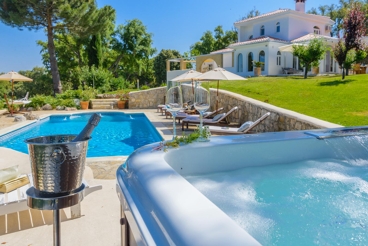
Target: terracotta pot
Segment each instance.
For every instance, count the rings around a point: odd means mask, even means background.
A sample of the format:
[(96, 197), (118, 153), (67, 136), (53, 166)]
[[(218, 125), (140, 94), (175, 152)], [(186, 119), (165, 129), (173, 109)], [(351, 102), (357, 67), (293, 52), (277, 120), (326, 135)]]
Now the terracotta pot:
[(89, 108), (89, 101), (80, 101), (80, 103), (81, 109), (85, 110)]
[(319, 72), (319, 67), (312, 67), (312, 73), (314, 74), (318, 74)]
[(254, 76), (257, 77), (261, 75), (261, 67), (254, 67)]
[(126, 100), (122, 101), (121, 100), (117, 102), (117, 107), (120, 109), (125, 109), (125, 107), (126, 101), (124, 101)]

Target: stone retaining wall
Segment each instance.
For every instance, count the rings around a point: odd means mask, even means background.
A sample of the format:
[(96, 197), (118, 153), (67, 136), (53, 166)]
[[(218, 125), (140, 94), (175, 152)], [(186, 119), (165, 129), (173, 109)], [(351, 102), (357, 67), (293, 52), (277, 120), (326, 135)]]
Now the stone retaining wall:
[(129, 95), (129, 109), (142, 109), (157, 108), (157, 105), (166, 103), (164, 102), (166, 93), (166, 87), (158, 87), (160, 88), (155, 88), (146, 90), (130, 92)]
[[(254, 129), (258, 132), (263, 132), (286, 131), (297, 130), (316, 129), (325, 128), (342, 127), (339, 125), (335, 124), (304, 115), (296, 112), (278, 107), (250, 98), (234, 93), (222, 90), (219, 90), (218, 103), (219, 107), (223, 107), (225, 112), (229, 111), (232, 107), (238, 106), (237, 112), (233, 113), (229, 116), (229, 121), (241, 124), (247, 121), (255, 121), (267, 112), (271, 112), (271, 115)], [(192, 87), (189, 85), (182, 85), (183, 99), (185, 101), (193, 100)], [(216, 89), (211, 89), (211, 107), (210, 111), (214, 110), (216, 106)]]

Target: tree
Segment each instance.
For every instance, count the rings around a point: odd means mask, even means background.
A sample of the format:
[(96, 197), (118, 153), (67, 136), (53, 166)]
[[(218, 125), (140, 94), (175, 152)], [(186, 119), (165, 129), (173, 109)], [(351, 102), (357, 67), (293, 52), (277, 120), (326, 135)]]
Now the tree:
[(365, 25), (365, 14), (361, 9), (361, 4), (357, 3), (356, 3), (354, 4), (353, 4), (351, 9), (344, 20), (344, 35), (345, 45), (348, 50), (354, 49), (358, 50), (363, 48), (363, 37), (366, 32)]
[(222, 26), (217, 26), (214, 31), (215, 35), (213, 36), (211, 31), (206, 31), (203, 35), (200, 40), (202, 41), (198, 42), (197, 42), (190, 47), (190, 53), (193, 57), (194, 56), (205, 54), (208, 54), (213, 51), (223, 49), (230, 45), (232, 43), (236, 42), (237, 40), (237, 31), (233, 30), (224, 32)]
[(87, 47), (88, 63), (89, 67), (96, 66), (97, 68), (101, 67), (103, 61), (102, 48), (102, 39), (100, 34), (95, 34), (97, 35), (92, 35), (92, 37)]
[(217, 26), (214, 31), (215, 33), (214, 37), (215, 39), (214, 46), (214, 50), (220, 50), (225, 48), (231, 44), (237, 42), (238, 35), (236, 30), (233, 30), (224, 32), (222, 26)]
[(32, 97), (38, 95), (52, 95), (53, 91), (51, 86), (49, 85), (52, 85), (52, 78), (45, 68), (41, 67), (35, 67), (31, 70), (24, 71), (20, 71), (18, 72), (28, 77), (33, 79), (33, 81), (31, 82), (18, 82), (14, 84), (15, 92), (15, 97), (18, 98), (22, 98), (28, 91), (31, 98)]
[(346, 78), (345, 77), (345, 71), (351, 67), (350, 58), (347, 62), (348, 54), (351, 50), (355, 50), (356, 54), (361, 54), (361, 50), (365, 50), (363, 43), (363, 37), (366, 32), (365, 23), (365, 15), (361, 8), (361, 3), (354, 3), (344, 19), (343, 25), (344, 29), (344, 35), (342, 39), (339, 39), (338, 43), (333, 48), (333, 52), (337, 61), (339, 65), (342, 70), (342, 79)]
[[(90, 32), (92, 30), (96, 31), (104, 26), (103, 20), (110, 18), (111, 14), (115, 15), (115, 12), (110, 10), (109, 14), (105, 13), (97, 13), (96, 9), (95, 1), (91, 0), (82, 1), (74, 0), (60, 1), (62, 0), (27, 0), (0, 0), (0, 21), (7, 25), (21, 29), (25, 27), (32, 30), (46, 29), (47, 37), (47, 48), (49, 55), (51, 72), (53, 80), (53, 85), (54, 93), (62, 93), (62, 85), (60, 80), (60, 76), (57, 63), (57, 58), (55, 50), (54, 35), (57, 30), (82, 34)], [(82, 37), (85, 35), (79, 35)]]
[(197, 42), (193, 45), (190, 47), (191, 51), (191, 55), (195, 56), (196, 55), (208, 54), (213, 51), (214, 51), (214, 46), (215, 40), (211, 32), (212, 31), (206, 31), (201, 38), (200, 37), (201, 42)]
[[(166, 50), (162, 49), (158, 55), (154, 58), (153, 65), (156, 81), (156, 85), (160, 85), (161, 83), (166, 82), (166, 61), (169, 59), (176, 58), (180, 58), (182, 57), (179, 51), (175, 50), (169, 50), (171, 49)], [(170, 70), (179, 70), (180, 68), (180, 64), (178, 63), (170, 63)]]
[(153, 42), (152, 38), (152, 34), (147, 32), (147, 29), (140, 20), (136, 19), (132, 19), (134, 20), (127, 21), (126, 25), (119, 25), (113, 36), (112, 44), (112, 48), (115, 52), (114, 59), (109, 69), (111, 70), (116, 78), (119, 74), (119, 68), (124, 68), (122, 71), (126, 80), (135, 82), (142, 73), (143, 72), (147, 71), (147, 66), (149, 58), (157, 51), (152, 46)]
[(255, 8), (251, 10), (246, 14), (247, 15), (243, 17), (238, 21), (244, 20), (246, 19), (255, 17), (260, 15), (261, 14), (260, 11), (259, 11), (254, 7)]
[(339, 39), (339, 40), (337, 44), (333, 46), (333, 53), (336, 61), (338, 62), (339, 66), (342, 70), (342, 79), (346, 78), (345, 77), (345, 70), (344, 63), (346, 59), (347, 53), (346, 47), (342, 39)]
[(346, 76), (348, 76), (349, 72), (348, 73), (349, 69), (352, 69), (352, 65), (357, 63), (365, 59), (367, 55), (366, 49), (362, 49), (364, 50), (350, 50), (347, 54), (346, 60), (345, 61), (343, 65), (346, 70)]
[(322, 58), (326, 51), (326, 46), (324, 42), (324, 41), (319, 38), (315, 38), (310, 41), (308, 45), (293, 45), (293, 55), (298, 57), (300, 61), (300, 62), (304, 68), (304, 78), (306, 79), (309, 68), (313, 65), (313, 66), (317, 66)]

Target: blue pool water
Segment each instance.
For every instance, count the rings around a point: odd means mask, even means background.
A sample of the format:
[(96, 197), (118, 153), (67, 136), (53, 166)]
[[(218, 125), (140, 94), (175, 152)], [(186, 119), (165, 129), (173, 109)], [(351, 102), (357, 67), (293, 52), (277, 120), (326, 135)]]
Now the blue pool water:
[(368, 171), (368, 164), (366, 160), (348, 161), (333, 159), (321, 159), (282, 165), (271, 165), (256, 167), (248, 167), (240, 170), (197, 176), (187, 176), (186, 179), (255, 238), (263, 245), (368, 245)]
[[(94, 130), (92, 134), (92, 138), (89, 142), (88, 146), (87, 157), (120, 156), (130, 155), (135, 149), (151, 143), (163, 140), (156, 129), (149, 121), (144, 114), (136, 114), (112, 113), (108, 113), (98, 113), (102, 116), (99, 124)], [(24, 140), (31, 137), (64, 134), (78, 134), (85, 126), (92, 113), (84, 114), (62, 115), (54, 115), (40, 121), (10, 133), (0, 136), (0, 146), (10, 148), (24, 153), (28, 153), (28, 148)]]

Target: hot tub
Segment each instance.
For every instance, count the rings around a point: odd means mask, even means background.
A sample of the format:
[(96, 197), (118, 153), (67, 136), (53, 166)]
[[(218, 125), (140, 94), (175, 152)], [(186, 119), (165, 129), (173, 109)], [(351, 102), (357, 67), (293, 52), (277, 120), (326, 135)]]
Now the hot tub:
[[(239, 245), (282, 244), (308, 240), (315, 244), (332, 242), (340, 237), (333, 234), (346, 235), (348, 243), (366, 243), (365, 229), (368, 224), (368, 194), (368, 140), (367, 136), (368, 128), (356, 127), (307, 131), (296, 131), (230, 136), (212, 137), (210, 142), (194, 143), (163, 151), (154, 149), (158, 144), (151, 144), (136, 150), (117, 171), (117, 193), (121, 203), (122, 245), (135, 242), (142, 245)], [(331, 215), (316, 215), (315, 221), (305, 222), (303, 217), (312, 216), (323, 208), (315, 207), (325, 197), (327, 202), (341, 209)], [(248, 176), (243, 178), (245, 183), (237, 186), (235, 191), (226, 191), (230, 174), (236, 176), (241, 172)], [(359, 208), (341, 205), (336, 199), (344, 200), (350, 193), (359, 197)], [(323, 189), (315, 191), (312, 187), (324, 187), (325, 183), (331, 187), (331, 191), (338, 190), (342, 193), (335, 196)], [(313, 228), (309, 233), (312, 239), (303, 239), (304, 231), (298, 232), (299, 225)], [(305, 177), (301, 175), (301, 180), (288, 180), (295, 174), (308, 173), (308, 182), (312, 184), (305, 183)], [(288, 217), (279, 219), (285, 221), (287, 229), (282, 229), (277, 220), (290, 210)], [(352, 186), (351, 190), (342, 190), (338, 186), (342, 183)], [(302, 191), (285, 191), (299, 185), (304, 187)], [(243, 210), (242, 204), (252, 204), (251, 212)], [(238, 207), (236, 212), (227, 211), (227, 202), (231, 203), (230, 207)], [(284, 193), (279, 201), (270, 201), (279, 193)], [(299, 166), (303, 171), (289, 170)], [(302, 235), (289, 239), (289, 235)], [(248, 188), (249, 184), (254, 186), (250, 192)], [(300, 199), (299, 205), (295, 205), (294, 201)], [(346, 213), (354, 214), (351, 219)], [(265, 211), (257, 209), (266, 206)], [(240, 189), (239, 198), (235, 195)], [(289, 233), (289, 228), (296, 230)], [(258, 178), (259, 173), (265, 174)], [(285, 177), (278, 176), (286, 173)], [(256, 181), (261, 183), (255, 186)]]

